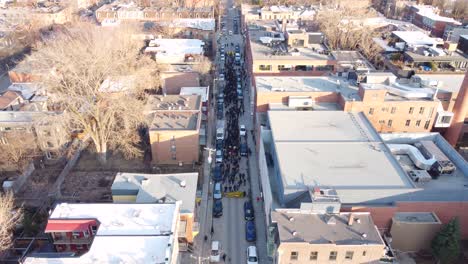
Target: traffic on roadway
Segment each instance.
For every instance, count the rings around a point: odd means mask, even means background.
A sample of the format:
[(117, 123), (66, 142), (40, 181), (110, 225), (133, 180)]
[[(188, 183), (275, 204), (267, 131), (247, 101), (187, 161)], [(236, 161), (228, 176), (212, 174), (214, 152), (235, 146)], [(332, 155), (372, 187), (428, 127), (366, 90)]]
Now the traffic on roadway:
[(224, 7), (220, 18), (218, 31), (214, 94), (215, 102), (212, 106), (215, 111), (214, 119), (210, 120), (213, 124), (214, 131), (212, 151), (214, 155), (210, 170), (210, 189), (211, 194), (208, 202), (211, 206), (211, 217), (207, 218), (210, 234), (205, 240), (205, 248), (209, 248), (210, 255), (207, 259), (211, 262), (230, 263), (268, 263), (266, 256), (266, 228), (258, 177), (258, 171), (254, 152), (255, 148), (253, 137), (253, 118), (250, 107), (250, 77), (244, 66), (245, 57), (244, 46), (245, 37), (243, 33), (240, 16), (240, 9), (233, 6), (232, 0), (228, 0), (221, 3)]

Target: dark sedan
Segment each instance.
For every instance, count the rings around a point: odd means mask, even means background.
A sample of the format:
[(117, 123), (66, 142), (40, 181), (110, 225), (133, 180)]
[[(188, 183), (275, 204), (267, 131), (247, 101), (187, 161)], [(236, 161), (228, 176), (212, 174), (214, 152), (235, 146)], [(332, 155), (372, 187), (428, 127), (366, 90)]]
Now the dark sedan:
[(214, 200), (213, 205), (213, 216), (216, 217), (221, 217), (223, 214), (223, 206), (221, 198), (220, 200)]
[(244, 216), (245, 220), (251, 221), (254, 220), (254, 211), (252, 203), (250, 201), (246, 201), (244, 204)]
[(255, 223), (252, 221), (247, 221), (246, 224), (246, 240), (249, 242), (255, 242), (256, 240), (256, 234)]

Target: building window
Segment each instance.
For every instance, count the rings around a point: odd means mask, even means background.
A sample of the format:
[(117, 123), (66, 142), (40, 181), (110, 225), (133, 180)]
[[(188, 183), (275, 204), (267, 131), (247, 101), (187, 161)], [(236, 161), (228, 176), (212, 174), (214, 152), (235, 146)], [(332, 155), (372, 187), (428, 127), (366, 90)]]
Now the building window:
[(334, 261), (337, 259), (337, 251), (331, 251), (329, 256), (329, 260)]
[(354, 252), (352, 251), (346, 251), (345, 259), (348, 260), (352, 260), (353, 258)]
[(451, 116), (443, 116), (441, 120), (441, 122), (445, 124), (449, 124), (451, 120)]
[(382, 112), (388, 112), (389, 108), (387, 107), (383, 107), (382, 110)]
[(80, 245), (76, 245), (76, 249), (78, 250), (82, 250), (84, 248), (83, 245), (79, 244)]
[(414, 110), (414, 107), (410, 107), (409, 110), (409, 114), (413, 114)]
[(385, 125), (385, 120), (379, 120), (379, 124), (383, 125), (384, 123)]
[(408, 126), (406, 127), (410, 126), (411, 121), (410, 120), (406, 120), (405, 126)]
[(374, 112), (374, 108), (370, 108), (369, 110), (369, 114), (372, 115)]
[(423, 114), (425, 109), (424, 107), (420, 107), (419, 114)]
[(73, 239), (74, 238), (78, 238), (80, 236), (81, 232), (72, 232)]
[(429, 117), (431, 117), (433, 113), (434, 109), (435, 108), (431, 107), (429, 113)]
[(363, 251), (362, 254), (362, 256), (366, 256), (367, 252), (365, 251)]
[(88, 238), (89, 236), (89, 231), (87, 230), (86, 229), (83, 233), (85, 238)]
[(290, 260), (298, 260), (298, 252), (292, 251), (290, 256)]
[(428, 129), (430, 124), (430, 121), (426, 121), (425, 124), (424, 129)]
[(416, 122), (416, 126), (419, 127), (421, 122), (421, 120), (417, 120)]
[(392, 107), (391, 110), (391, 114), (394, 114), (396, 111), (396, 107)]
[(310, 260), (317, 260), (318, 258), (318, 252), (317, 251), (313, 251), (311, 252), (310, 253)]
[(271, 71), (272, 67), (271, 65), (260, 65), (259, 68), (260, 71)]
[(97, 231), (97, 226), (91, 226), (91, 230), (93, 235), (95, 235)]
[(392, 127), (392, 120), (388, 120), (387, 126), (390, 127)]
[(316, 71), (332, 71), (334, 70), (334, 66), (332, 65), (319, 65), (315, 67)]

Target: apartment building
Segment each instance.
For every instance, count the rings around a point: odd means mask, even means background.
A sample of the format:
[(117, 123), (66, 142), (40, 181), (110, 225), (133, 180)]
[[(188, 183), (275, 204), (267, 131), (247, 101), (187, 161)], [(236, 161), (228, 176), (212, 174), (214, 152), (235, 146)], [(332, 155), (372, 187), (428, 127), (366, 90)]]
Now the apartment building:
[(15, 25), (21, 25), (34, 24), (35, 26), (44, 27), (54, 24), (64, 24), (72, 21), (72, 7), (66, 3), (50, 1), (39, 2), (35, 7), (18, 4), (15, 3), (7, 4), (5, 8), (0, 8), (0, 16), (9, 23)]
[(303, 76), (319, 76), (335, 71), (336, 60), (330, 54), (328, 50), (321, 42), (317, 42), (316, 39), (307, 34), (306, 39), (294, 38), (297, 40), (291, 42), (292, 46), (288, 45), (287, 36), (281, 28), (277, 21), (268, 21), (258, 20), (260, 21), (249, 22), (248, 27), (246, 51), (247, 49), (246, 60), (246, 65), (253, 75), (257, 76), (261, 75), (266, 76), (286, 76), (290, 75)]
[(276, 245), (276, 253), (274, 257), (274, 262), (279, 264), (288, 263), (372, 263), (378, 263), (380, 259), (384, 257), (385, 249), (385, 244), (377, 229), (369, 213), (348, 213), (322, 214), (311, 211), (305, 212), (299, 209), (278, 209), (272, 213), (272, 226), (276, 233), (277, 238)]
[(353, 80), (342, 77), (331, 76), (323, 77), (281, 77), (259, 76), (255, 77), (255, 108), (259, 115), (257, 119), (260, 124), (264, 123), (264, 113), (269, 110), (339, 110), (349, 112), (363, 112), (377, 131), (382, 132), (428, 132), (434, 129), (438, 129), (442, 132), (450, 126), (452, 122), (454, 104), (463, 79), (463, 75), (444, 75), (416, 76), (411, 79), (397, 79), (393, 74), (389, 73), (376, 72), (367, 74), (359, 85)]
[(196, 95), (183, 96), (179, 95), (155, 95), (149, 97), (145, 111), (148, 117), (149, 123), (148, 130), (152, 153), (152, 162), (156, 164), (191, 164), (199, 160), (200, 144), (200, 129), (202, 116), (201, 111), (201, 100), (200, 96)]
[(169, 203), (181, 202), (179, 218), (178, 243), (180, 251), (186, 251), (189, 246), (193, 245), (194, 238), (198, 233), (198, 222), (195, 222), (195, 203), (198, 177), (198, 173), (153, 174), (131, 173), (117, 173), (111, 188), (112, 192), (112, 198), (115, 203), (134, 203), (138, 204)]
[(264, 6), (259, 10), (260, 14), (260, 19), (265, 20), (287, 20), (291, 21), (306, 20), (313, 20), (316, 14), (315, 10), (311, 8), (302, 7), (298, 6), (283, 6), (274, 5), (270, 6)]
[(56, 205), (50, 215), (44, 232), (50, 236), (52, 240), (57, 253), (48, 251), (46, 255), (39, 252), (32, 253), (23, 261), (28, 264), (49, 263), (107, 263), (111, 258), (113, 262), (123, 263), (129, 261), (139, 263), (177, 263), (178, 249), (178, 243), (174, 235), (178, 232), (179, 224), (179, 212), (180, 202), (169, 204), (81, 204), (61, 203)]
[(59, 114), (51, 112), (29, 111), (0, 111), (0, 143), (5, 144), (14, 143), (20, 137), (25, 137), (34, 138), (30, 141), (36, 143), (39, 149), (41, 149), (47, 159), (53, 161), (61, 158), (63, 153), (66, 149), (69, 140), (68, 135), (63, 127), (58, 123), (53, 121), (54, 117)]
[(171, 21), (175, 19), (187, 19), (191, 18), (196, 19), (203, 19), (214, 18), (214, 10), (212, 6), (202, 7), (195, 7), (191, 8), (185, 7), (146, 7), (133, 3), (135, 2), (126, 3), (122, 1), (117, 1), (110, 4), (103, 5), (95, 12), (98, 22), (102, 22), (107, 19), (118, 20), (122, 22), (129, 21), (127, 22), (136, 21)]
[(460, 26), (461, 24), (460, 22), (455, 20), (452, 18), (442, 16), (438, 14), (439, 10), (432, 6), (412, 4), (408, 4), (409, 15), (413, 23), (419, 27), (430, 31), (432, 35), (441, 38), (444, 36), (444, 32), (446, 27), (455, 26)]

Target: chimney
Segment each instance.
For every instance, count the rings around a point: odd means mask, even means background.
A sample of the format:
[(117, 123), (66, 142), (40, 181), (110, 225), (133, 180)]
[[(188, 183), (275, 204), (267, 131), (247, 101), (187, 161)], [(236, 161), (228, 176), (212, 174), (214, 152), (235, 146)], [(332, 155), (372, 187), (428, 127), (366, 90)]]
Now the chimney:
[(352, 213), (350, 213), (348, 221), (348, 226), (352, 226), (354, 221), (354, 218)]
[(466, 72), (464, 80), (460, 89), (455, 103), (453, 108), (454, 116), (450, 127), (449, 127), (444, 135), (448, 142), (454, 147), (460, 138), (464, 123), (464, 120), (468, 111), (468, 72)]

